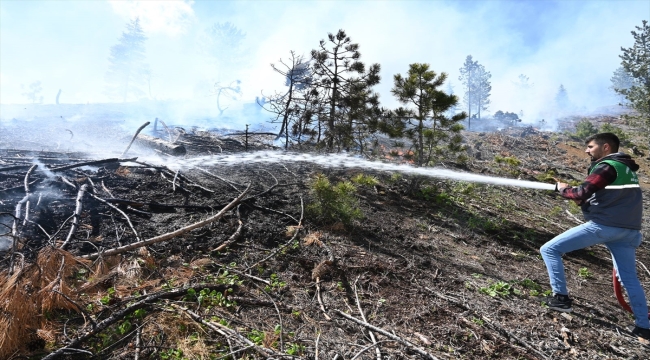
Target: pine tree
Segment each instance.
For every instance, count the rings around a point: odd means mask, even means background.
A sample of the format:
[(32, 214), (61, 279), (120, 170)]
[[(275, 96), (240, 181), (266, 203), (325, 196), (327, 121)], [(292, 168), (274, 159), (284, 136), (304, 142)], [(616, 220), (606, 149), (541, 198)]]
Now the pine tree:
[[(481, 111), (487, 109), (490, 102), (489, 98), (491, 89), (491, 84), (490, 82), (491, 74), (485, 70), (484, 66), (473, 60), (472, 56), (468, 55), (463, 65), (460, 69), (460, 73), (459, 80), (461, 80), (465, 88), (465, 95), (464, 99), (465, 105), (468, 111), (468, 127), (471, 127), (471, 119), (474, 117), (481, 118)], [(475, 110), (475, 115), (472, 116), (473, 110)]]
[(379, 106), (379, 95), (371, 89), (379, 80), (379, 73), (380, 69), (378, 64), (374, 64), (364, 76), (353, 79), (350, 83), (350, 90), (348, 96), (342, 99), (347, 107), (345, 128), (338, 132), (342, 136), (338, 142), (345, 145), (348, 151), (351, 144), (360, 150), (358, 151), (363, 154), (367, 148), (369, 138), (375, 135), (378, 130), (379, 120), (382, 114), (382, 110)]
[(110, 53), (109, 60), (110, 64), (106, 76), (107, 87), (106, 92), (109, 97), (117, 99), (121, 99), (125, 102), (130, 99), (138, 99), (145, 94), (141, 87), (145, 85), (150, 74), (150, 69), (146, 62), (145, 45), (146, 37), (141, 26), (138, 17), (127, 24), (126, 31), (122, 33), (118, 43), (110, 48)]
[(625, 95), (634, 85), (634, 78), (622, 67), (620, 67), (615, 70), (611, 79), (610, 80), (612, 84), (610, 87), (617, 95), (621, 97), (622, 103), (621, 105), (628, 105), (627, 99)]
[(429, 64), (415, 63), (410, 65), (410, 67), (406, 77), (399, 74), (394, 75), (394, 86), (391, 91), (401, 104), (412, 106), (408, 108), (399, 108), (390, 113), (382, 127), (384, 131), (392, 137), (400, 137), (405, 136), (412, 140), (416, 150), (416, 163), (420, 166), (427, 166), (440, 156), (456, 153), (462, 150), (460, 132), (463, 128), (459, 122), (468, 117), (465, 112), (449, 117), (445, 116), (446, 112), (458, 102), (457, 96), (444, 93), (438, 89), (447, 79), (447, 73), (437, 74), (429, 68)]
[(204, 30), (199, 39), (200, 49), (203, 54), (215, 68), (215, 72), (225, 72), (234, 65), (241, 63), (244, 59), (244, 50), (243, 43), (246, 37), (245, 33), (229, 21), (224, 23), (216, 23)]
[(561, 84), (555, 97), (555, 101), (556, 107), (560, 110), (566, 110), (569, 106), (570, 102), (565, 87)]
[(490, 72), (486, 71), (483, 65), (479, 65), (476, 72), (475, 96), (474, 96), (476, 107), (477, 112), (477, 116), (480, 121), (481, 117), (481, 111), (487, 110), (490, 103), (489, 96), (490, 96), (491, 86), (490, 80), (491, 76)]
[(633, 80), (633, 84), (630, 88), (617, 90), (620, 94), (624, 95), (631, 105), (640, 115), (636, 122), (650, 134), (650, 27), (647, 20), (642, 20), (642, 27), (636, 26), (637, 31), (631, 31), (635, 41), (634, 45), (630, 48), (621, 48), (623, 54), (619, 56), (622, 60), (621, 65), (625, 72), (631, 76)]
[(353, 86), (357, 87), (354, 91), (358, 92), (358, 86), (371, 87), (379, 83), (379, 64), (373, 64), (366, 72), (366, 66), (360, 59), (359, 45), (352, 42), (343, 29), (334, 34), (329, 33), (327, 41), (321, 40), (318, 49), (312, 50), (311, 54), (313, 62), (313, 68), (315, 76), (313, 85), (323, 99), (323, 111), (318, 118), (318, 142), (324, 137), (326, 149), (333, 150), (336, 141), (339, 148), (344, 147), (349, 147), (351, 125), (354, 121), (349, 115), (351, 105), (353, 101), (349, 99), (353, 91)]

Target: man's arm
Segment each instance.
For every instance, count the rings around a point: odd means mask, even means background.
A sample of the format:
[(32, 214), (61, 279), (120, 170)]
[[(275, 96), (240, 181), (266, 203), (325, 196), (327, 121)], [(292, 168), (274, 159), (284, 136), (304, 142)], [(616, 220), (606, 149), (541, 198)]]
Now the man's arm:
[(595, 192), (604, 188), (615, 181), (617, 176), (617, 173), (614, 167), (606, 163), (600, 163), (587, 177), (581, 185), (574, 187), (564, 183), (559, 183), (556, 185), (561, 196), (568, 199), (577, 200), (577, 202), (581, 202), (591, 197)]

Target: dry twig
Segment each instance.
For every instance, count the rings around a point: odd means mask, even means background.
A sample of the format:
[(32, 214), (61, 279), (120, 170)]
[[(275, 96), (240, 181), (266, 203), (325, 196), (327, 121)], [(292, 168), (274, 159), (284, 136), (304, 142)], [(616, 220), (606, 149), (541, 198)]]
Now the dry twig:
[(437, 358), (427, 352), (411, 342), (378, 327), (372, 325), (366, 322), (353, 317), (339, 310), (335, 309), (334, 312), (340, 316), (344, 318), (352, 321), (358, 324), (385, 336), (400, 343), (424, 357), (433, 360), (437, 360)]

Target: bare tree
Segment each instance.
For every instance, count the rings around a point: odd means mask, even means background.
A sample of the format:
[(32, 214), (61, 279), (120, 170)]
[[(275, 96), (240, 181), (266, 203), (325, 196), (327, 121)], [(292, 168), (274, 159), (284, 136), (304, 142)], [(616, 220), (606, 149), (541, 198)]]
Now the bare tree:
[[(303, 92), (308, 91), (311, 84), (312, 76), (311, 70), (308, 62), (304, 60), (303, 56), (297, 55), (291, 50), (289, 61), (285, 62), (280, 58), (279, 65), (271, 64), (272, 69), (281, 75), (285, 78), (285, 85), (288, 89), (283, 93), (277, 93), (268, 97), (264, 97), (264, 103), (258, 102), (258, 104), (271, 113), (275, 114), (274, 122), (281, 122), (281, 127), (278, 133), (278, 138), (285, 135), (285, 149), (288, 148), (289, 140), (290, 128), (294, 123), (299, 121), (301, 116), (305, 98)], [(293, 130), (303, 129), (299, 126)]]

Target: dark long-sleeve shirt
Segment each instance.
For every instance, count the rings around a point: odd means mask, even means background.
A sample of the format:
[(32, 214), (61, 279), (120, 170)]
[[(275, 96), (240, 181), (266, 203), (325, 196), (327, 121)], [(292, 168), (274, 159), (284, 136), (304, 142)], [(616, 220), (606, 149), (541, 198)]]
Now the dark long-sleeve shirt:
[(616, 168), (606, 163), (599, 163), (593, 170), (590, 175), (588, 175), (582, 184), (576, 187), (563, 188), (560, 192), (561, 196), (568, 199), (579, 200), (584, 201), (590, 198), (595, 192), (604, 188), (616, 180), (617, 176)]

